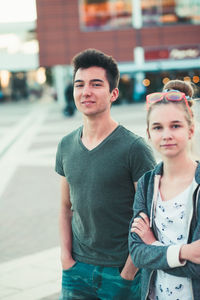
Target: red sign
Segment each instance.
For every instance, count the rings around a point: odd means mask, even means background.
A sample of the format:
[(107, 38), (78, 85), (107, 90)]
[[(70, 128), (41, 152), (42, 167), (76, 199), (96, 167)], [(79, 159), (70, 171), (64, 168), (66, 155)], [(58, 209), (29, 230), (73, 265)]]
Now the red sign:
[(159, 48), (157, 48), (145, 49), (145, 59), (146, 61), (153, 60), (174, 59), (176, 60), (183, 59), (190, 59), (200, 57), (200, 46), (196, 45), (198, 46), (177, 47)]

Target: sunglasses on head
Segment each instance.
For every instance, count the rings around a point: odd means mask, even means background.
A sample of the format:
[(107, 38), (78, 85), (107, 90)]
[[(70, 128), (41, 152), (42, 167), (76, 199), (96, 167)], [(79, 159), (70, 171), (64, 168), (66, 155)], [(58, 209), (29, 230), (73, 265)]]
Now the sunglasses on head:
[(191, 115), (192, 115), (191, 109), (190, 109), (187, 98), (186, 97), (185, 93), (178, 91), (168, 91), (166, 92), (158, 92), (147, 95), (146, 98), (147, 110), (149, 109), (149, 105), (163, 100), (163, 99), (167, 99), (165, 100), (173, 102), (178, 102), (184, 100), (187, 107)]

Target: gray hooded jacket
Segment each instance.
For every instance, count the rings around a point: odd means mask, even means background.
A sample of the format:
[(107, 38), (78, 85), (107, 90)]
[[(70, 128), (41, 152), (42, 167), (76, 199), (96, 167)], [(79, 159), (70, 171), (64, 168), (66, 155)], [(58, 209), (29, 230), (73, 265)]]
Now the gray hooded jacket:
[[(200, 264), (195, 264), (189, 261), (181, 265), (177, 266), (169, 263), (169, 257), (171, 262), (173, 259), (173, 255), (177, 255), (179, 252), (180, 246), (172, 245), (168, 246), (148, 245), (141, 240), (137, 234), (129, 232), (129, 249), (133, 262), (138, 268), (142, 268), (141, 300), (146, 300), (148, 296), (150, 281), (156, 273), (157, 269), (163, 270), (169, 274), (181, 277), (188, 277), (192, 279), (193, 297), (194, 300), (200, 300)], [(161, 163), (156, 166), (154, 170), (148, 172), (143, 175), (138, 182), (133, 208), (134, 214), (133, 218), (139, 216), (139, 212), (143, 212), (149, 216), (150, 221), (153, 232), (157, 240), (158, 240), (154, 222), (155, 210), (154, 196), (158, 187), (157, 183), (163, 171), (163, 164)], [(193, 211), (190, 222), (188, 243), (190, 243), (196, 240), (200, 239), (200, 165), (199, 162), (195, 174), (195, 179), (198, 185), (193, 194)], [(130, 224), (132, 224), (133, 219), (132, 220)]]

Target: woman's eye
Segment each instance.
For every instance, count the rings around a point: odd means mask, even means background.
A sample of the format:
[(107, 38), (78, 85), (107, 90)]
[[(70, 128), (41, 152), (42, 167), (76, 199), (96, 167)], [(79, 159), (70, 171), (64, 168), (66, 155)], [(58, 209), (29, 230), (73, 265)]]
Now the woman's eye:
[(180, 128), (180, 125), (179, 124), (175, 124), (171, 127), (174, 128)]
[(159, 126), (156, 126), (151, 129), (155, 130), (159, 130), (163, 127)]

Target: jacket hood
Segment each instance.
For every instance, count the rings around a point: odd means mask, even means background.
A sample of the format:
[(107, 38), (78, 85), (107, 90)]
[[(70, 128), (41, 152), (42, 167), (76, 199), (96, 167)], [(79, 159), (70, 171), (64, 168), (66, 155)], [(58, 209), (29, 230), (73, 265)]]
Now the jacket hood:
[[(195, 179), (198, 185), (199, 183), (200, 185), (200, 164), (198, 160), (197, 163), (197, 167), (195, 173)], [(155, 175), (162, 175), (163, 173), (163, 162), (159, 163), (155, 168)]]

